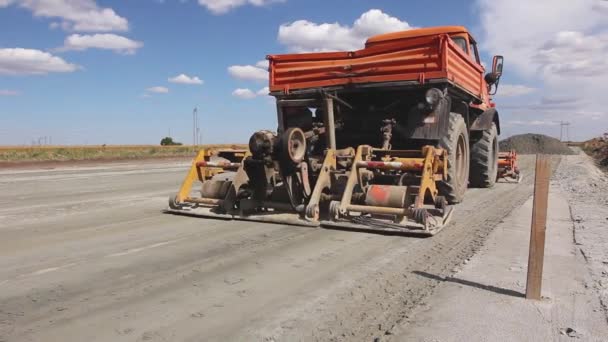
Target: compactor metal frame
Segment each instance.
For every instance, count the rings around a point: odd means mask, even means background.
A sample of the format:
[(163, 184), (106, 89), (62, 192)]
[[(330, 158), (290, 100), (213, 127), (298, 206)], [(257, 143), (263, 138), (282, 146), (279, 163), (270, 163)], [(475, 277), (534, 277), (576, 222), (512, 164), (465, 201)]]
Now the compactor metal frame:
[[(327, 95), (321, 103), (324, 107), (327, 146), (313, 186), (306, 201), (296, 205), (287, 201), (253, 201), (249, 198), (239, 198), (242, 189), (252, 185), (247, 170), (247, 162), (254, 162), (251, 151), (227, 149), (200, 151), (193, 161), (191, 167), (176, 196), (170, 198), (168, 212), (178, 214), (225, 219), (234, 219), (306, 226), (318, 226), (431, 236), (438, 232), (448, 221), (451, 216), (453, 209), (439, 193), (436, 184), (447, 177), (447, 151), (429, 145), (417, 150), (396, 150), (377, 148), (367, 145), (358, 146), (356, 150), (352, 148), (337, 149), (333, 124), (333, 98)], [(283, 107), (319, 104), (316, 99), (278, 100), (279, 128), (283, 127)], [(373, 184), (369, 179), (375, 175), (402, 184)], [(201, 184), (200, 196), (194, 187), (197, 183)], [(281, 170), (276, 170), (276, 174), (281, 174)]]

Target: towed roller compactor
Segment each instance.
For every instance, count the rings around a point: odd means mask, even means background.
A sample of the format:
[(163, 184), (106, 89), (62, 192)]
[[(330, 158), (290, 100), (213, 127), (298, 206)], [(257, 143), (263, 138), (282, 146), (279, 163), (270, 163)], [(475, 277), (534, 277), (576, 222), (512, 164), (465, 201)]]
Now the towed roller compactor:
[[(433, 235), (446, 224), (453, 209), (443, 197), (438, 195), (436, 182), (445, 179), (447, 172), (447, 151), (426, 145), (419, 150), (387, 150), (364, 145), (358, 147), (335, 150), (327, 148), (322, 159), (309, 159), (305, 157), (306, 146), (305, 133), (299, 129), (290, 129), (279, 138), (270, 132), (264, 131), (254, 134), (250, 146), (255, 153), (243, 150), (202, 150), (194, 160), (178, 194), (169, 200), (169, 211), (173, 213), (196, 216), (259, 221), (308, 226), (322, 226), (426, 235)], [(192, 189), (195, 182), (202, 185), (197, 189)]]
[(433, 235), (446, 225), (452, 213), (453, 205), (463, 201), (467, 187), (492, 187), (498, 172), (498, 141), (500, 122), (497, 108), (491, 97), (497, 90), (503, 67), (503, 56), (494, 56), (491, 70), (487, 73), (479, 58), (476, 41), (463, 26), (444, 26), (384, 34), (368, 39), (364, 49), (354, 51), (269, 55), (269, 93), (276, 99), (277, 131), (258, 131), (250, 137), (248, 149), (207, 150), (198, 153), (178, 194), (170, 198), (168, 212), (198, 216), (356, 229), (426, 235)]

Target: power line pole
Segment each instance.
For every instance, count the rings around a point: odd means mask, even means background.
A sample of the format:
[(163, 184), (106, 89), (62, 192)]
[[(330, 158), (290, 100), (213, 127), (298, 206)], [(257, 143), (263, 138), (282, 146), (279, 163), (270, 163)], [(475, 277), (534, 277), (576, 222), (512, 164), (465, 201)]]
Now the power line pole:
[(193, 110), (193, 145), (197, 145), (197, 109), (196, 106)]
[(199, 145), (202, 144), (202, 132), (200, 128), (200, 121), (197, 113), (197, 130), (199, 139), (198, 142)]
[(570, 122), (560, 121), (560, 141), (563, 141), (564, 135), (566, 139), (568, 142), (569, 140), (569, 128)]

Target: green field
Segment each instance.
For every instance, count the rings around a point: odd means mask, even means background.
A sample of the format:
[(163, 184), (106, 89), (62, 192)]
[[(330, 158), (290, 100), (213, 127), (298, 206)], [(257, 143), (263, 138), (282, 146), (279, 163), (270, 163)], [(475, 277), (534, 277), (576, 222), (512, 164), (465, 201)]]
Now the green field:
[(110, 160), (139, 159), (182, 157), (194, 157), (199, 150), (206, 148), (245, 148), (245, 145), (238, 145), (225, 144), (221, 145), (181, 146), (130, 145), (68, 146), (0, 146), (0, 163), (58, 161)]

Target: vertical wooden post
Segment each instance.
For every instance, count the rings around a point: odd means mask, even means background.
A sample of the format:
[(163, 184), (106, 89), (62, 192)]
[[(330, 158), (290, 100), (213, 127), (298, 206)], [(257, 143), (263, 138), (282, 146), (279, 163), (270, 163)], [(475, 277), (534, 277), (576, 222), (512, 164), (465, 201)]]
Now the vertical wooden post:
[(534, 191), (530, 241), (526, 293), (526, 298), (530, 299), (541, 300), (542, 275), (544, 256), (546, 223), (547, 215), (549, 185), (551, 170), (550, 157), (546, 155), (536, 155), (536, 161)]
[(335, 125), (334, 116), (334, 112), (333, 99), (329, 97), (325, 97), (325, 114), (324, 119), (325, 133), (327, 137), (327, 147), (333, 150), (337, 149), (336, 148)]

